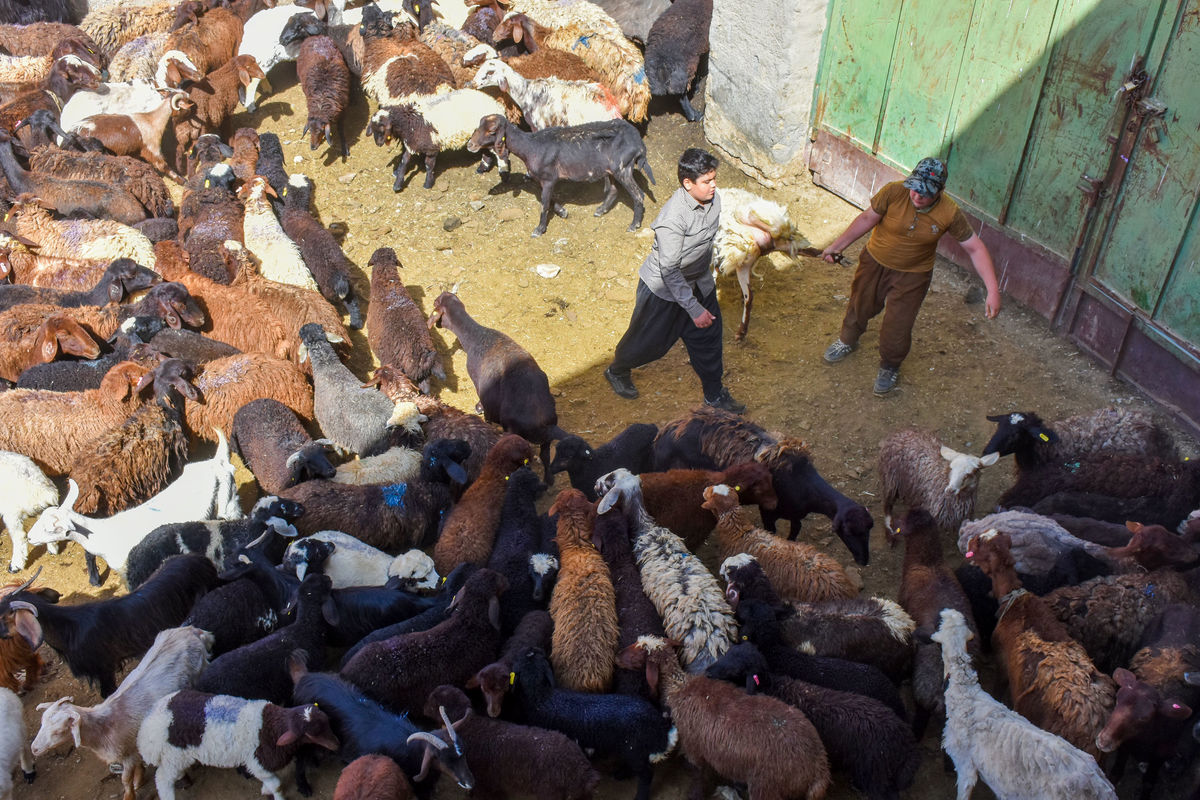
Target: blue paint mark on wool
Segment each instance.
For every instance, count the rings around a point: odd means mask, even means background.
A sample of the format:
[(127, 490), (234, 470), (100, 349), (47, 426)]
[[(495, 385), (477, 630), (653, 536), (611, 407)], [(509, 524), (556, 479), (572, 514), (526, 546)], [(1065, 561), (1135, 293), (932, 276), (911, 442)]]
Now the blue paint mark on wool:
[(594, 34), (587, 34), (579, 37), (576, 42), (572, 49), (581, 46), (588, 48), (590, 48), (590, 40)]
[(404, 500), (407, 489), (407, 483), (399, 483), (386, 486), (382, 488), (383, 499), (385, 504), (389, 507), (399, 507), (404, 510)]
[(639, 67), (637, 71), (634, 73), (633, 78), (636, 83), (641, 84), (646, 82), (646, 77), (644, 67)]
[(229, 696), (219, 695), (210, 699), (205, 706), (205, 719), (210, 724), (216, 723), (230, 725), (236, 723), (239, 713), (244, 708), (245, 700)]

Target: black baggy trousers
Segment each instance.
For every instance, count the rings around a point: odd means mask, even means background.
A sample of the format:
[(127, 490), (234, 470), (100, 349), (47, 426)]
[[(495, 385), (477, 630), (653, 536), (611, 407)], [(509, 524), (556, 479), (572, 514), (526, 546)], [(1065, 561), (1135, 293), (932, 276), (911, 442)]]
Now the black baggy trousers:
[(640, 279), (637, 287), (635, 305), (628, 328), (616, 348), (610, 369), (616, 374), (627, 375), (630, 369), (650, 363), (664, 356), (678, 340), (682, 338), (692, 366), (701, 381), (705, 399), (716, 399), (721, 392), (723, 369), (722, 318), (715, 290), (707, 297), (702, 297), (697, 289), (693, 289), (694, 296), (716, 319), (708, 328), (698, 328), (685, 310), (677, 303), (657, 297)]

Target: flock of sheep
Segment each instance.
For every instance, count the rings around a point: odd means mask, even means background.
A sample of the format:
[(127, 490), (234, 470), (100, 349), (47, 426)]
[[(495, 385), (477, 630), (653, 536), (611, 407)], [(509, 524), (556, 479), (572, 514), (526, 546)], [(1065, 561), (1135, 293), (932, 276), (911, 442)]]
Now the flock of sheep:
[[(151, 767), (163, 800), (191, 765), (245, 768), (273, 798), (284, 797), (280, 771), (294, 761), (296, 789), (311, 794), (308, 771), (320, 758), (340, 763), (335, 798), (429, 798), (440, 775), (483, 797), (591, 798), (603, 773), (636, 780), (637, 800), (650, 798), (656, 765), (678, 753), (695, 769), (696, 789), (726, 783), (759, 799), (821, 798), (840, 780), (871, 798), (894, 798), (912, 787), (926, 728), (939, 726), (964, 799), (980, 778), (1001, 798), (1109, 798), (1128, 758), (1147, 764), (1142, 798), (1173, 781), (1200, 797), (1196, 769), (1200, 685), (1200, 465), (1179, 457), (1167, 431), (1143, 413), (1106, 410), (1048, 423), (1031, 413), (1001, 414), (982, 456), (954, 451), (921, 429), (896, 430), (879, 445), (886, 542), (905, 549), (897, 600), (861, 596), (862, 580), (835, 556), (797, 538), (806, 515), (823, 514), (853, 561), (868, 565), (872, 513), (822, 479), (804, 442), (708, 407), (659, 425), (640, 421), (599, 447), (561, 428), (546, 373), (519, 343), (449, 291), (434, 299), (429, 317), (407, 293), (397, 252), (380, 246), (368, 260), (369, 297), (354, 294), (354, 266), (312, 208), (313, 182), (286, 170), (278, 137), (226, 124), (237, 105), (254, 106), (279, 62), (296, 60), (312, 147), (346, 148), (341, 120), (355, 84), (380, 108), (367, 125), (377, 144), (401, 143), (397, 192), (413, 155), (423, 157), (431, 187), (440, 151), (463, 148), (482, 153), (481, 171), (517, 155), (542, 188), (539, 233), (546, 231), (557, 179), (605, 180), (604, 213), (624, 186), (640, 227), (643, 206), (634, 168), (653, 181), (639, 131), (652, 94), (678, 95), (689, 120), (698, 116), (687, 99), (706, 41), (711, 3), (677, 0), (632, 43), (629, 30), (592, 3), (516, 0), (436, 9), (425, 3), (263, 7), (261, 0), (189, 1), (95, 11), (79, 25), (0, 26), (0, 194), (7, 206), (0, 242), (0, 512), (12, 543), (11, 572), (23, 572), (73, 541), (85, 550), (90, 581), (100, 586), (99, 558), (126, 586), (112, 599), (68, 604), (34, 572), (0, 592), (0, 794), (7, 798), (16, 766), (33, 780), (33, 757), (73, 742), (113, 766), (131, 800)], [(746, 336), (759, 231), (792, 254), (799, 238), (781, 205), (727, 189), (713, 266), (738, 275), (746, 304), (737, 337)], [(47, 646), (104, 700), (89, 708), (64, 697), (43, 705), (40, 729), (29, 738), (18, 693), (38, 683)], [(438, 324), (460, 342), (483, 417), (446, 405), (431, 391), (447, 377), (428, 330)], [(1017, 478), (994, 514), (977, 516), (979, 471), (1012, 454)], [(363, 328), (378, 368), (367, 383), (346, 366), (351, 329)], [(235, 451), (253, 474), (262, 495), (247, 512), (235, 487)], [(975, 666), (988, 645), (1002, 677), (992, 694), (981, 689)], [(563, 471), (572, 483), (540, 514), (548, 484)], [(955, 536), (963, 561), (948, 565), (941, 544)], [(211, 459), (190, 457), (196, 441), (216, 444)], [(185, 185), (177, 210), (163, 178)]]

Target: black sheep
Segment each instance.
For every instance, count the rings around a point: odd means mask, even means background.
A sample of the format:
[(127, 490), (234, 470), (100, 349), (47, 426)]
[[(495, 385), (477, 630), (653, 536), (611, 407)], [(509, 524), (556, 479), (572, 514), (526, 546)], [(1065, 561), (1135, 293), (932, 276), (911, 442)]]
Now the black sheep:
[(580, 490), (592, 501), (596, 500), (595, 482), (601, 476), (623, 466), (635, 475), (652, 469), (652, 446), (658, 431), (656, 424), (632, 423), (603, 446), (593, 447), (579, 436), (569, 435), (562, 437), (556, 444), (554, 457), (550, 466), (551, 473), (568, 471), (572, 487)]
[(434, 377), (443, 382), (447, 379), (441, 363), (441, 356), (433, 345), (424, 314), (412, 299), (399, 275), (400, 263), (394, 250), (389, 247), (380, 247), (373, 253), (368, 263), (371, 268), (371, 285), (368, 315), (368, 342), (380, 363), (394, 367), (420, 388), (422, 393), (429, 393), (429, 378)]
[(234, 416), (232, 435), (236, 448), (265, 493), (273, 494), (307, 480), (321, 478), (330, 479), (336, 474), (336, 469), (329, 459), (330, 442), (326, 440), (314, 441), (294, 412), (284, 404), (272, 398), (259, 398), (243, 405)]
[(169, 357), (181, 359), (194, 369), (210, 361), (242, 353), (238, 348), (189, 330), (166, 328), (154, 334), (149, 340), (151, 348)]
[[(528, 612), (521, 620), (505, 643), (499, 658), (481, 669), (467, 681), (466, 688), (479, 688), (485, 698), (487, 715), (494, 718), (501, 716), (504, 698), (512, 688), (513, 662), (527, 649), (536, 647), (544, 651), (550, 649), (554, 623), (548, 612), (539, 609)], [(519, 711), (509, 716), (521, 717)]]
[[(345, 254), (330, 231), (323, 226), (311, 210), (313, 185), (305, 175), (296, 174), (289, 178), (283, 192), (283, 209), (280, 215), (280, 224), (284, 231), (297, 245), (322, 295), (331, 303), (340, 302), (345, 306), (350, 318), (350, 327), (355, 330), (363, 328), (363, 317), (351, 278), (355, 266)], [(299, 14), (296, 18), (311, 18), (312, 15)]]
[(684, 115), (691, 123), (699, 120), (704, 116), (691, 105), (690, 96), (701, 60), (709, 51), (709, 30), (713, 9), (713, 0), (676, 0), (654, 22), (647, 36), (645, 50), (645, 72), (652, 96), (678, 95)]
[(118, 258), (111, 263), (90, 291), (66, 291), (20, 284), (0, 286), (0, 311), (25, 303), (51, 304), (63, 307), (102, 306), (112, 302), (119, 303), (133, 293), (162, 281), (161, 276), (128, 258)]
[(545, 572), (536, 572), (530, 560), (540, 549), (540, 519), (534, 503), (547, 488), (528, 467), (521, 467), (509, 475), (494, 541), (487, 566), (505, 576), (508, 581), (508, 589), (501, 599), (500, 611), (501, 631), (506, 636), (510, 636), (525, 615), (535, 609), (545, 609), (550, 593), (537, 585)]

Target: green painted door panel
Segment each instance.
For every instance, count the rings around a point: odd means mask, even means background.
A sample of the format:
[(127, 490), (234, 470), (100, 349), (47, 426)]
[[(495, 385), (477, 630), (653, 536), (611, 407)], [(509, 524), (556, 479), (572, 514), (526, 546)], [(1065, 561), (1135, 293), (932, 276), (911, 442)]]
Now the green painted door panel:
[(1200, 221), (1193, 215), (1193, 220), (1169, 281), (1157, 319), (1166, 328), (1178, 337), (1200, 346)]
[(889, 88), (884, 108), (877, 154), (884, 162), (906, 171), (926, 155), (945, 155), (950, 137), (949, 129), (974, 3), (908, 2), (901, 10)]
[(822, 82), (817, 103), (817, 124), (844, 135), (868, 151), (872, 151), (883, 105), (896, 31), (902, 0), (882, 0), (875, 2), (864, 0), (836, 0), (832, 10), (830, 24), (827, 29), (822, 68)]
[(1076, 187), (1084, 173), (1097, 178), (1104, 176), (1112, 148), (1106, 138), (1120, 123), (1123, 106), (1115, 94), (1123, 82), (1135, 57), (1146, 52), (1161, 10), (1160, 3), (1129, 3), (1124, 0), (1060, 0), (1051, 38), (1053, 45), (1041, 98), (1031, 132), (1028, 157), (1021, 167), (1007, 221), (1009, 227), (1034, 239), (1066, 259), (1071, 259), (1073, 242), (1084, 213), (1085, 197)]
[[(1196, 82), (1200, 72), (1200, 18), (1193, 14), (1187, 14), (1179, 31), (1172, 38), (1151, 96), (1167, 106), (1164, 122), (1150, 121), (1133, 152), (1115, 216), (1093, 275), (1146, 312), (1152, 314), (1166, 285), (1180, 245), (1190, 223), (1194, 224), (1200, 173), (1200, 106), (1197, 102)], [(1173, 293), (1197, 289), (1196, 280), (1184, 277), (1170, 288)], [(1175, 309), (1191, 301), (1177, 296), (1165, 304)], [(1194, 320), (1189, 323), (1195, 333), (1199, 324)]]
[(1019, 172), (1021, 159), (1045, 76), (1056, 2), (1033, 3), (977, 2), (966, 44), (966, 53), (956, 99), (949, 167), (954, 194), (994, 218), (1000, 217)]

